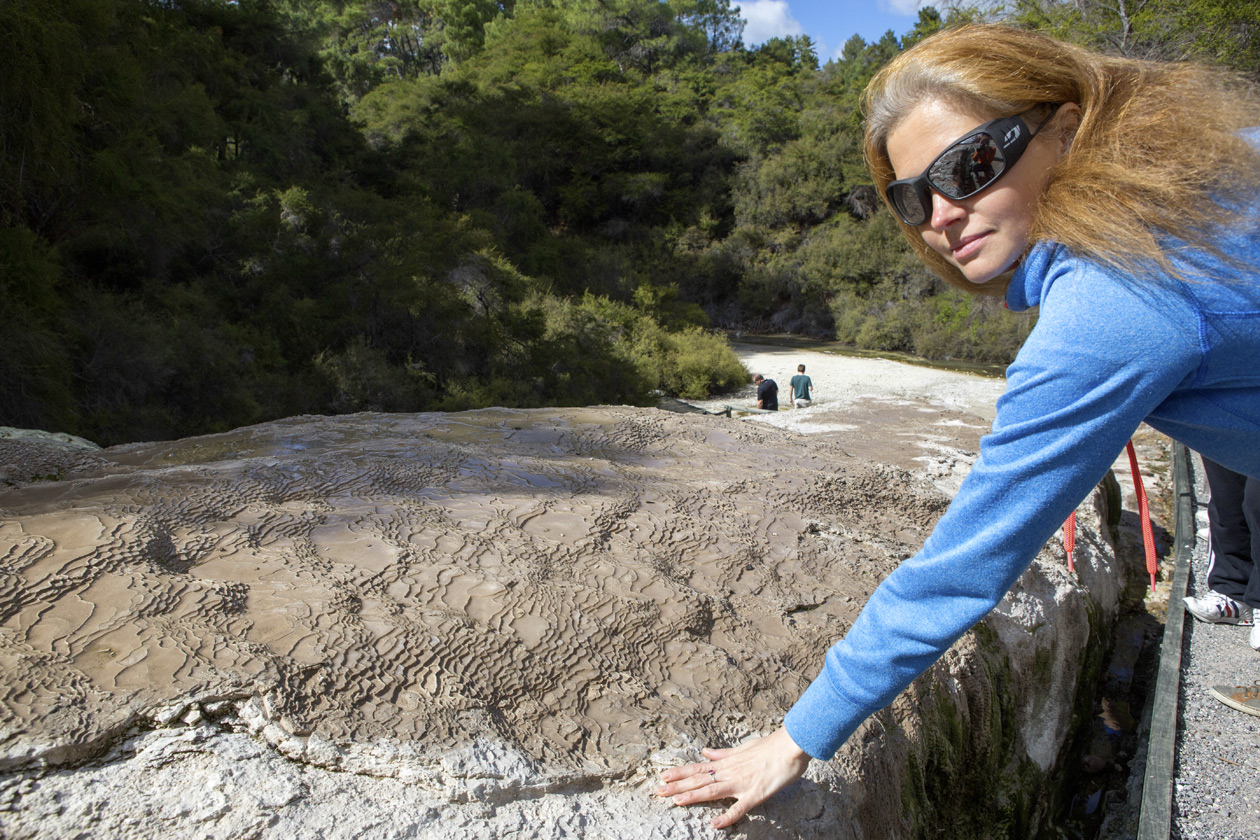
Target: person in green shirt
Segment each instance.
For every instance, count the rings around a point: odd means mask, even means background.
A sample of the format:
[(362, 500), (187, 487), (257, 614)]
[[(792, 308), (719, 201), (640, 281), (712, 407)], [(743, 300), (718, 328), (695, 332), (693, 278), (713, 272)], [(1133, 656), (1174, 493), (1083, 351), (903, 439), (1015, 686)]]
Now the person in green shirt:
[(793, 405), (797, 408), (807, 407), (812, 404), (812, 381), (809, 376), (805, 375), (805, 364), (799, 364), (797, 368), (798, 373), (790, 379), (790, 387)]

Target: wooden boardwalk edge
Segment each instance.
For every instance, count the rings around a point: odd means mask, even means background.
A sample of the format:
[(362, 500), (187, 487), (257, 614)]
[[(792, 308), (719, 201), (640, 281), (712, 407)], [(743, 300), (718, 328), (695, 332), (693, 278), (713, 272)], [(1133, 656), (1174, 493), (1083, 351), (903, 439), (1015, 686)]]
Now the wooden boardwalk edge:
[(1174, 572), (1160, 654), (1160, 661), (1151, 716), (1148, 752), (1143, 784), (1137, 836), (1138, 840), (1168, 840), (1171, 832), (1172, 808), (1183, 635), (1185, 622), (1184, 598), (1188, 583), (1192, 550), (1195, 542), (1195, 529), (1193, 513), (1193, 494), (1189, 477), (1189, 452), (1183, 444), (1174, 443), (1173, 476), (1176, 509), (1174, 523)]

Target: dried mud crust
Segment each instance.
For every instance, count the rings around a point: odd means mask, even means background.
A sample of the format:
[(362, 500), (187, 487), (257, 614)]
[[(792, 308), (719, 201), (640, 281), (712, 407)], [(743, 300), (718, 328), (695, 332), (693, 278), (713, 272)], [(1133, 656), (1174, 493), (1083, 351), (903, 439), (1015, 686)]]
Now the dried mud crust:
[[(186, 441), (116, 447), (76, 462), (67, 479), (0, 487), (0, 710), (0, 768), (57, 764), (96, 754), (136, 723), (181, 715), (193, 699), (205, 707), (231, 699), (312, 760), (335, 766), (351, 743), (389, 742), (436, 755), (491, 737), (553, 767), (625, 775), (653, 752), (680, 739), (706, 741), (765, 728), (781, 716), (813, 677), (827, 645), (843, 633), (877, 582), (923, 541), (947, 501), (937, 490), (896, 468), (855, 461), (837, 447), (772, 428), (646, 409), (600, 408), (292, 419)], [(19, 473), (43, 470), (46, 446), (9, 440), (4, 451)]]
[(0, 436), (0, 487), (40, 481), (56, 481), (95, 473), (109, 463), (94, 452), (28, 440), (7, 439)]

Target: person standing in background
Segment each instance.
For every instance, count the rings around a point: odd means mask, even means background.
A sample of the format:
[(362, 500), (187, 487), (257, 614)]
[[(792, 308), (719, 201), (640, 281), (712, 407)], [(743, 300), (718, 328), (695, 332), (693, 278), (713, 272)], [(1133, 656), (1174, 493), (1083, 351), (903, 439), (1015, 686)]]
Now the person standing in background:
[(1252, 648), (1260, 651), (1260, 627), (1253, 624), (1253, 610), (1260, 607), (1260, 568), (1254, 560), (1260, 555), (1260, 481), (1229, 469), (1207, 458), (1203, 458), (1204, 470), (1210, 492), (1208, 507), (1210, 546), (1209, 591), (1202, 597), (1185, 597), (1186, 610), (1201, 621), (1218, 624), (1251, 625), (1250, 642)]
[(793, 404), (797, 408), (807, 407), (812, 404), (812, 380), (805, 373), (806, 365), (798, 364), (797, 373), (790, 381), (790, 386)]

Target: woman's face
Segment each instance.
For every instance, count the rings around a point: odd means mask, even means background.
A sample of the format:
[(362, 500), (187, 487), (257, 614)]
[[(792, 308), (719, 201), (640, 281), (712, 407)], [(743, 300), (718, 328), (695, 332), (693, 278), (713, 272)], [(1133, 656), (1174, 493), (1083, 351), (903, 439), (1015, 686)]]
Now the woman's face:
[[(1018, 162), (990, 188), (967, 199), (953, 200), (933, 191), (931, 215), (918, 229), (926, 244), (959, 269), (970, 282), (983, 284), (1013, 267), (1026, 251), (1036, 203), (1048, 183), (1050, 170), (1061, 154), (1064, 144), (1058, 132), (1043, 131), (1035, 136)], [(939, 100), (929, 100), (916, 106), (898, 123), (888, 137), (887, 151), (898, 180), (919, 175), (946, 147), (993, 117), (976, 115)]]

